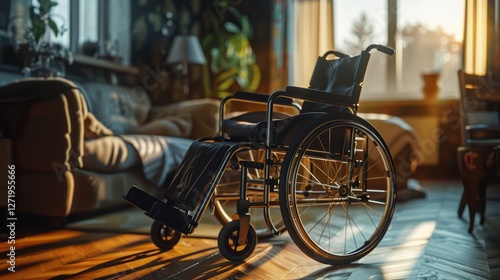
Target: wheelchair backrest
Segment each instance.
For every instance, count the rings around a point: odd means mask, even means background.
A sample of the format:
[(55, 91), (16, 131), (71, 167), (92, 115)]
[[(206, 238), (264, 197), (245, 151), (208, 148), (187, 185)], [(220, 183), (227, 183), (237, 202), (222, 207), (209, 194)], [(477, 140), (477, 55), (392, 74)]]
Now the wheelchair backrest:
[[(350, 56), (334, 51), (330, 51), (318, 58), (310, 83), (310, 88), (331, 93), (333, 98), (339, 95), (349, 97), (345, 107), (350, 108), (355, 111), (357, 110), (363, 82), (370, 55), (368, 51), (362, 51), (360, 55), (354, 56)], [(343, 111), (341, 107), (316, 103), (305, 101), (301, 112), (336, 112)], [(331, 54), (337, 56), (337, 59), (326, 59)]]

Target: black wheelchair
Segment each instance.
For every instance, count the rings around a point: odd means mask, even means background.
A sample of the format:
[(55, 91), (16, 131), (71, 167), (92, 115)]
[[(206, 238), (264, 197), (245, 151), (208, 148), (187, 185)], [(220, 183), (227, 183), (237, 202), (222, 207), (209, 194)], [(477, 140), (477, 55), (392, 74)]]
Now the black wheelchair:
[[(393, 161), (388, 148), (381, 136), (371, 124), (357, 115), (358, 104), (371, 49), (393, 56), (394, 50), (385, 46), (373, 44), (356, 56), (351, 56), (332, 50), (318, 58), (309, 88), (288, 86), (285, 90), (275, 92), (270, 95), (246, 92), (237, 92), (221, 101), (219, 131), (216, 136), (194, 141), (169, 185), (163, 198), (157, 199), (134, 185), (123, 197), (154, 220), (151, 229), (151, 239), (160, 249), (170, 249), (178, 243), (182, 234), (192, 234), (209, 206), (212, 213), (223, 225), (218, 237), (218, 247), (221, 254), (230, 261), (242, 261), (253, 253), (258, 240), (278, 235), (286, 230), (296, 245), (308, 256), (320, 262), (333, 265), (351, 263), (365, 256), (377, 246), (389, 228), (396, 202), (396, 176)], [(225, 118), (227, 105), (234, 100), (255, 103), (266, 104), (266, 112), (249, 112), (233, 118)], [(278, 107), (290, 107), (289, 113), (283, 113)], [(327, 59), (331, 54), (337, 58)], [(295, 108), (299, 113), (291, 114)]]

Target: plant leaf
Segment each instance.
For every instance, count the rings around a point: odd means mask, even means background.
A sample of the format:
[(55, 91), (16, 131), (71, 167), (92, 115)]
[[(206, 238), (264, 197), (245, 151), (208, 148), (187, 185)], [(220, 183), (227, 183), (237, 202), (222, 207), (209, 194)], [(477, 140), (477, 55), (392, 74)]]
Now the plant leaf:
[(253, 30), (251, 25), (247, 16), (243, 15), (241, 19), (242, 26), (241, 31), (242, 34), (249, 38), (252, 38), (253, 36)]
[(36, 40), (37, 44), (45, 33), (45, 25), (43, 24), (39, 24), (35, 23), (36, 21), (33, 24), (33, 26), (32, 31), (35, 38), (35, 42)]
[(222, 99), (228, 96), (232, 95), (232, 92), (228, 91), (221, 91), (217, 92), (217, 98)]
[(231, 22), (228, 22), (224, 23), (224, 28), (227, 32), (232, 33), (238, 33), (240, 32), (240, 28), (235, 24)]
[(217, 83), (221, 83), (225, 81), (230, 78), (235, 77), (233, 76), (237, 74), (237, 69), (230, 69), (226, 71), (225, 71), (218, 75), (215, 81)]
[(259, 66), (257, 64), (253, 64), (251, 67), (252, 71), (251, 70), (252, 78), (249, 80), (251, 81), (249, 86), (248, 90), (253, 91), (257, 90), (258, 86), (259, 87), (261, 79), (261, 74)]
[(223, 72), (219, 75), (218, 75), (216, 79), (217, 89), (218, 91), (222, 90), (226, 90), (230, 88), (234, 83), (234, 76), (236, 75), (237, 71), (236, 69), (230, 69), (228, 70)]
[(58, 36), (59, 32), (58, 26), (57, 25), (53, 20), (49, 18), (48, 23), (48, 24), (50, 28), (53, 32), (56, 38)]
[(40, 14), (43, 15), (50, 13), (53, 7), (57, 6), (58, 4), (57, 2), (49, 0), (39, 0), (40, 10)]

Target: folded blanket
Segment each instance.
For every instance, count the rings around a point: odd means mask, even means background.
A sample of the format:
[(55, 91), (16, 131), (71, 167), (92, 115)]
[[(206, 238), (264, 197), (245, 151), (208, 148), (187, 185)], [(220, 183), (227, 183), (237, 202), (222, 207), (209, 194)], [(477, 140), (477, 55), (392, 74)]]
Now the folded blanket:
[(151, 135), (122, 135), (121, 138), (132, 145), (137, 151), (141, 159), (145, 178), (157, 187), (159, 188), (165, 185), (165, 180), (169, 174), (177, 169), (184, 157), (193, 140), (182, 138)]

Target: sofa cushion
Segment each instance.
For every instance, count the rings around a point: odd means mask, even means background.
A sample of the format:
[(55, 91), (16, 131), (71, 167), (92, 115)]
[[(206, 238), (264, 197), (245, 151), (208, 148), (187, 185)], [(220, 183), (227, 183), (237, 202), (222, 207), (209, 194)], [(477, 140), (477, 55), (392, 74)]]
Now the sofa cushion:
[(135, 133), (137, 127), (143, 124), (147, 118), (151, 107), (150, 101), (145, 90), (140, 87), (132, 88), (96, 82), (88, 82), (78, 84), (87, 102), (88, 110), (116, 135)]
[(204, 98), (206, 99), (188, 100), (179, 102), (172, 104), (161, 106), (152, 106), (147, 122), (152, 122), (159, 119), (163, 119), (171, 117), (176, 117), (186, 120), (188, 115), (191, 122), (191, 130), (188, 136), (191, 139), (197, 139), (201, 137), (212, 137), (217, 133), (218, 123), (219, 107), (220, 101), (213, 99)]
[(79, 169), (73, 170), (74, 182), (74, 198), (71, 204), (71, 214), (84, 213), (90, 211), (94, 211), (97, 209), (104, 209), (121, 205), (129, 205), (122, 197), (133, 185), (140, 186), (141, 189), (158, 198), (162, 197), (164, 193), (164, 189), (158, 189), (152, 185), (144, 178), (142, 168), (139, 167), (127, 170), (127, 172), (100, 173)]
[(187, 114), (183, 114), (178, 116), (167, 116), (160, 118), (152, 120), (138, 127), (136, 131), (137, 134), (162, 135), (164, 136), (185, 137), (190, 137), (192, 130), (192, 119), (191, 115)]

